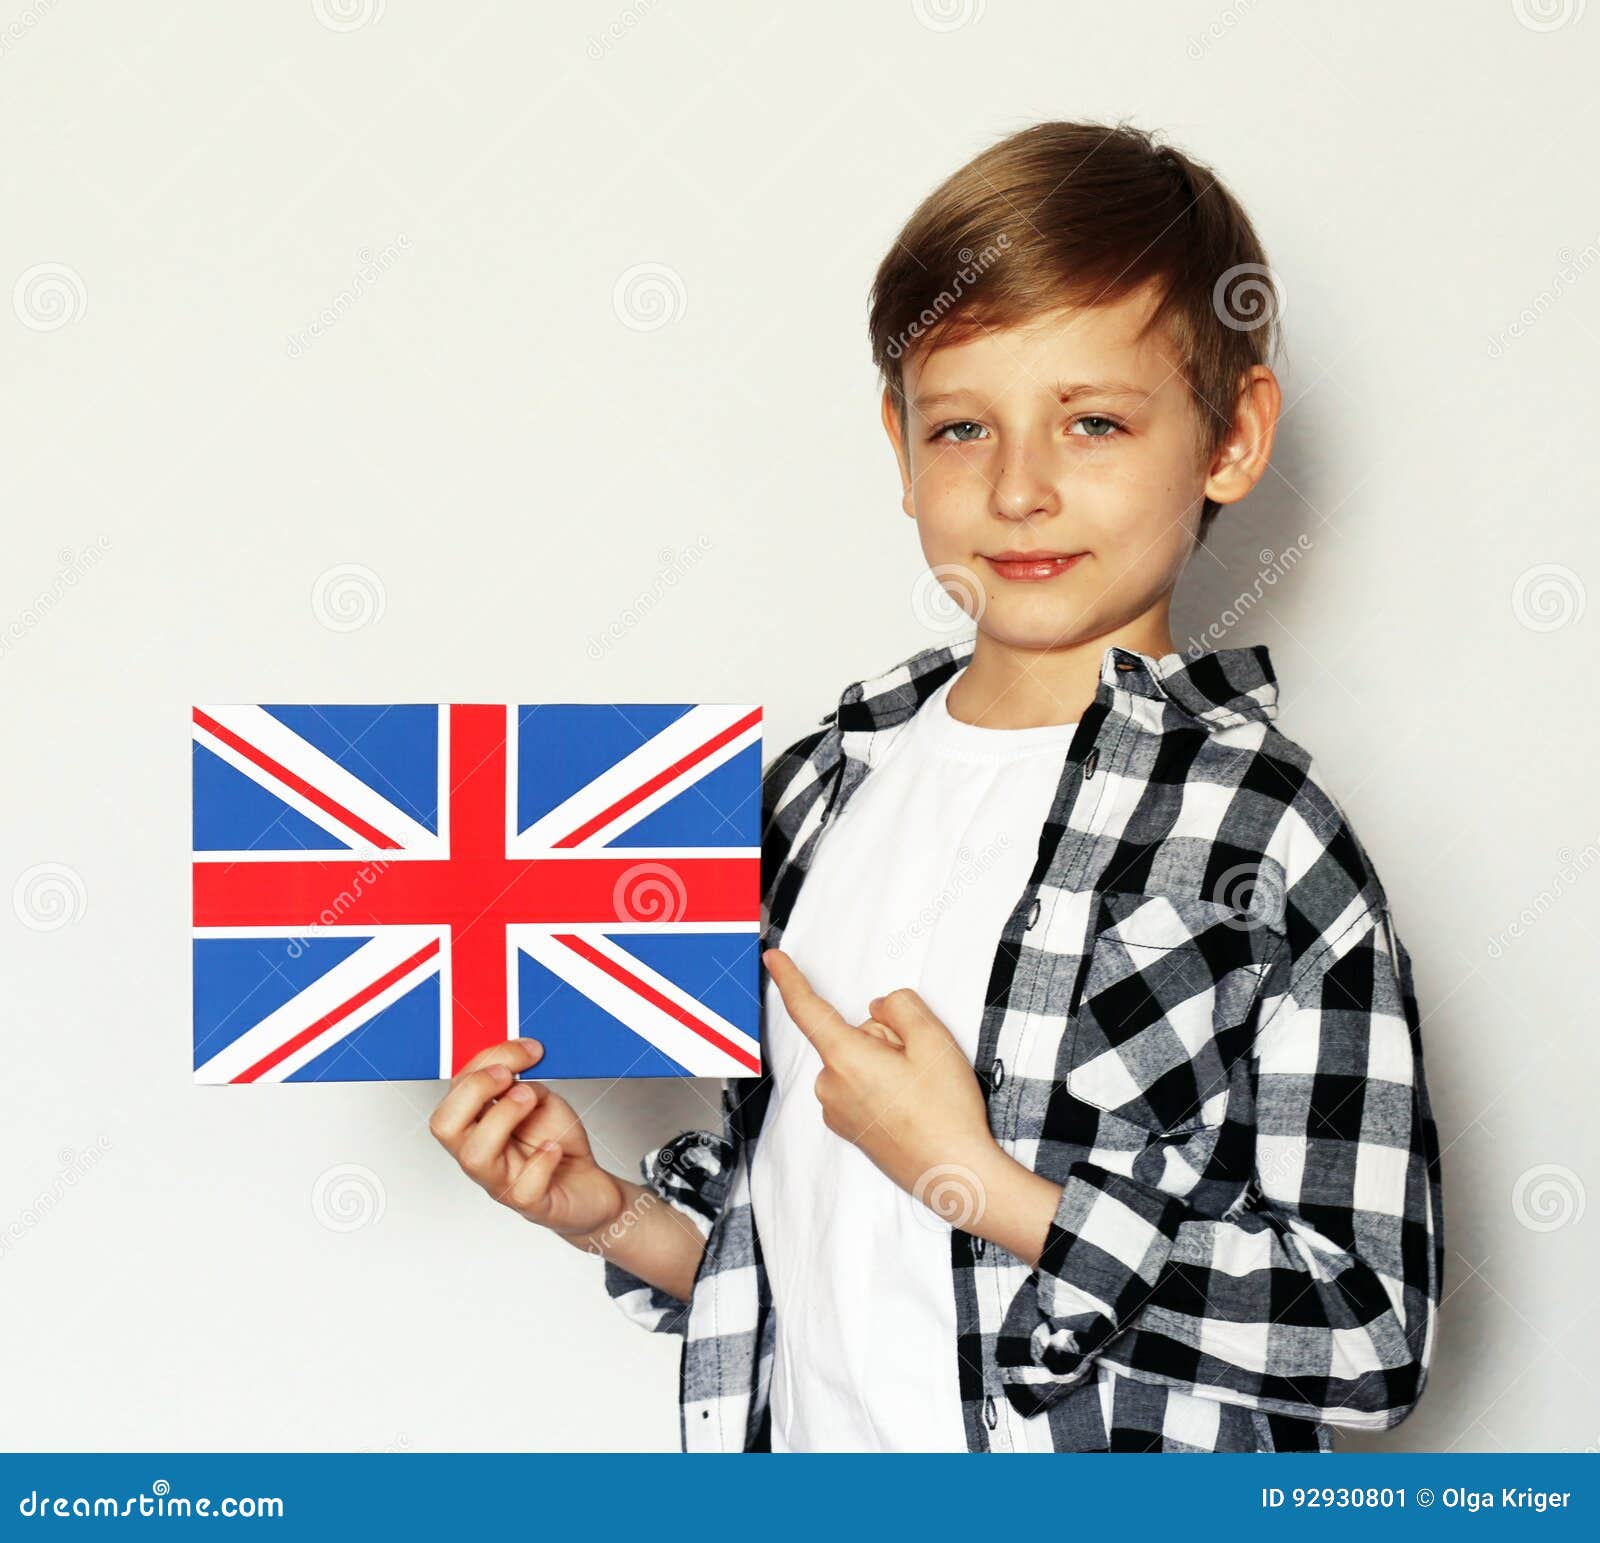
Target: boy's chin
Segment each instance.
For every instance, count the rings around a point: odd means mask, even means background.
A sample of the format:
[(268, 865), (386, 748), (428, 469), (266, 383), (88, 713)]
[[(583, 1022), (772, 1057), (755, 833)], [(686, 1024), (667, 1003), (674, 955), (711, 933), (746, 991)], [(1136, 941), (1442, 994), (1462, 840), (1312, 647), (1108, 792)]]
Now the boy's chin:
[(1038, 613), (1026, 615), (996, 615), (998, 607), (991, 605), (975, 623), (980, 639), (1012, 649), (1031, 651), (1069, 650), (1090, 641), (1096, 634), (1096, 629), (1087, 623), (1081, 613)]

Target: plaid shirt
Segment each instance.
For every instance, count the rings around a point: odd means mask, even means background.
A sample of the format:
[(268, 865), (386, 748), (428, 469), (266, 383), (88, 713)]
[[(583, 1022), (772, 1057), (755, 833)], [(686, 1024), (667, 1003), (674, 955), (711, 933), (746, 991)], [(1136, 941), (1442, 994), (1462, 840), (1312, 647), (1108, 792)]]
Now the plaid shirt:
[[(969, 1450), (1329, 1450), (1334, 1426), (1379, 1430), (1399, 1423), (1420, 1398), (1431, 1356), (1444, 1267), (1439, 1152), (1426, 1086), (1412, 969), (1372, 863), (1303, 749), (1276, 730), (1277, 685), (1266, 647), (1153, 657), (1112, 645), (1070, 746), (1028, 882), (996, 942), (975, 1064), (995, 1138), (1011, 1156), (1064, 1187), (1036, 1268), (956, 1226), (950, 1232), (957, 1364)], [(606, 1289), (633, 1321), (682, 1336), (680, 1426), (683, 1450), (768, 1450), (775, 1315), (751, 1208), (750, 1173), (772, 1081), (765, 1059), (762, 1077), (722, 1084), (722, 1131), (686, 1131), (643, 1156), (643, 1179), (706, 1234), (705, 1253), (687, 1304), (605, 1260)], [(880, 676), (851, 684), (819, 727), (779, 754), (763, 773), (763, 946), (777, 946), (820, 840), (900, 729), (973, 652), (969, 640), (923, 650)]]

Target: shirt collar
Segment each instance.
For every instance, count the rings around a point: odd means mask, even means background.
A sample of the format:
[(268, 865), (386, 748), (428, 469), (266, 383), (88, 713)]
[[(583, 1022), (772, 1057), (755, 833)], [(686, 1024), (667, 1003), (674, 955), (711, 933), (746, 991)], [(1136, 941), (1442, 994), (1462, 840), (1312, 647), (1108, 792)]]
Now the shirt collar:
[[(1138, 722), (1146, 719), (1131, 698), (1165, 699), (1209, 729), (1226, 729), (1252, 722), (1271, 723), (1278, 715), (1278, 684), (1266, 645), (1254, 645), (1154, 656), (1116, 645), (1108, 646), (1102, 658), (1098, 699), (1115, 709), (1119, 706)], [(976, 636), (926, 648), (888, 669), (846, 686), (835, 709), (822, 722), (836, 721), (841, 732), (886, 729), (909, 719), (935, 689), (971, 659)]]

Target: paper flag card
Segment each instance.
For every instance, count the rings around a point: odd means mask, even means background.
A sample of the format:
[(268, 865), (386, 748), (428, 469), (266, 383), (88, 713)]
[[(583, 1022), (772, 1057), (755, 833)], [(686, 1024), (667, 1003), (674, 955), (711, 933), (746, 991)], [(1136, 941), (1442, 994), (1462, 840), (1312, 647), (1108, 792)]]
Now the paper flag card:
[(192, 710), (194, 1079), (199, 1083), (312, 1082), (449, 1078), (484, 1047), (517, 1036), (539, 1038), (546, 1052), (532, 1079), (759, 1076), (760, 708), (746, 705), (403, 705), (210, 706)]

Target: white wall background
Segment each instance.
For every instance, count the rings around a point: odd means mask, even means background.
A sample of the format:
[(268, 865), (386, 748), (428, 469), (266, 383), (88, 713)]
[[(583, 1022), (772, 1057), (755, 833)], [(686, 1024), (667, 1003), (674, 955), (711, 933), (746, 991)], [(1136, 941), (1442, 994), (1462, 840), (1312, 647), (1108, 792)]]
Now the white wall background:
[[(6, 550), (0, 573), (4, 894), (40, 863), (70, 869), (67, 919), (0, 904), (5, 1090), (0, 1130), (0, 1444), (32, 1448), (674, 1448), (676, 1343), (625, 1323), (588, 1260), (492, 1205), (461, 1178), (424, 1129), (437, 1086), (197, 1089), (188, 1085), (188, 706), (205, 700), (761, 700), (773, 748), (809, 727), (845, 684), (931, 641), (909, 605), (920, 559), (879, 428), (864, 341), (865, 291), (877, 258), (918, 197), (979, 146), (1040, 117), (1133, 118), (1216, 164), (1254, 214), (1287, 295), (1286, 415), (1274, 471), (1185, 576), (1176, 634), (1195, 635), (1245, 596), (1227, 643), (1267, 642), (1284, 686), (1284, 729), (1317, 752), (1379, 866), (1416, 964), (1446, 1163), (1448, 1301), (1434, 1379), (1416, 1416), (1375, 1446), (1480, 1449), (1600, 1446), (1595, 1126), (1595, 624), (1583, 597), (1598, 570), (1594, 362), (1600, 341), (1600, 190), (1592, 174), (1600, 20), (1577, 0), (1105, 7), (971, 0), (768, 7), (613, 0), (553, 7), (333, 0), (259, 6), (10, 3), (0, 23), (0, 411)], [(716, 1084), (565, 1085), (618, 1169), (667, 1133), (715, 1119)], [(383, 1215), (351, 1233), (318, 1222), (313, 1187), (343, 1163), (379, 1176)], [(377, 575), (383, 612), (348, 632), (320, 621), (313, 587), (345, 563)], [(646, 262), (678, 276), (665, 324), (643, 331), (618, 319), (618, 278)], [(655, 603), (594, 660), (588, 647), (644, 595)], [(1298, 540), (1306, 554), (1273, 584), (1257, 577)]]

